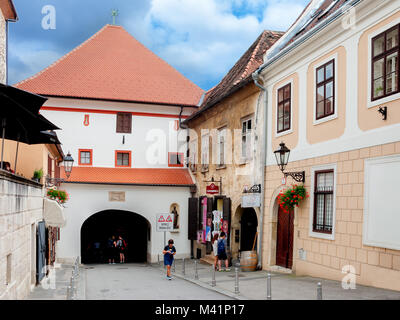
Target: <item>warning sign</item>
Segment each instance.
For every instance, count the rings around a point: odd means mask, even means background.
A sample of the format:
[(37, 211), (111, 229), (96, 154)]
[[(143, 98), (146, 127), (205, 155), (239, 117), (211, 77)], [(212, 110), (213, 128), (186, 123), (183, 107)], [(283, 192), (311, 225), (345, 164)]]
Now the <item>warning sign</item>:
[(157, 232), (161, 232), (172, 231), (173, 229), (173, 220), (174, 214), (160, 214), (158, 215), (157, 216), (157, 221), (156, 225), (157, 227)]

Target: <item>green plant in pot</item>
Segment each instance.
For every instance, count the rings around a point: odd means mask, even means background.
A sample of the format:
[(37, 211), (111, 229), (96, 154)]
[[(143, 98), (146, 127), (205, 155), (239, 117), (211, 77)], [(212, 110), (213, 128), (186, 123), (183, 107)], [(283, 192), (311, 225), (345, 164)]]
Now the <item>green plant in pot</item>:
[(32, 180), (39, 182), (40, 182), (40, 181), (43, 176), (43, 169), (38, 169), (40, 170), (35, 170), (34, 173)]

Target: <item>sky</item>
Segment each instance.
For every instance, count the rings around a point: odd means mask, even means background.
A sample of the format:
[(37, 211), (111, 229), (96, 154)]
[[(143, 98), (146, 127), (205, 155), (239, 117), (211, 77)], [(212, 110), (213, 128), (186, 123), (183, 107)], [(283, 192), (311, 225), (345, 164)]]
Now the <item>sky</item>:
[[(10, 23), (9, 34), (9, 84), (14, 84), (35, 74), (45, 68), (92, 36), (106, 24), (112, 24), (111, 10), (118, 9), (119, 14), (115, 23), (122, 26), (133, 36), (151, 50), (204, 90), (208, 90), (216, 85), (257, 38), (263, 30), (286, 31), (304, 9), (310, 0), (100, 0), (13, 0), (20, 20), (15, 23)], [(44, 30), (41, 22), (48, 12), (42, 13), (42, 8), (51, 4), (55, 9), (55, 29)]]

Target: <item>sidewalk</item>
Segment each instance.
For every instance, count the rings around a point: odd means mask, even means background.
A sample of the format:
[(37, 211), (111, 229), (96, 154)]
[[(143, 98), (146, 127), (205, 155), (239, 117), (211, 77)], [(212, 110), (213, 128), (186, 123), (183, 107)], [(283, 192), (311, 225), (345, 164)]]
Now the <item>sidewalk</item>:
[[(400, 300), (400, 292), (381, 289), (357, 285), (355, 290), (344, 290), (341, 285), (341, 282), (309, 277), (302, 277), (291, 274), (271, 273), (272, 300), (316, 300), (317, 294), (317, 284), (321, 281), (324, 300)], [(194, 283), (200, 286), (226, 295), (239, 300), (267, 300), (267, 271), (245, 272), (239, 272), (239, 294), (235, 295), (235, 272), (233, 267), (230, 272), (216, 272), (216, 286), (212, 288), (212, 267), (211, 265), (198, 262), (198, 273), (199, 279), (195, 281), (194, 260), (185, 259), (185, 275), (182, 274), (182, 260), (175, 260), (175, 272), (172, 273), (173, 277), (181, 278)], [(152, 264), (153, 267), (159, 268), (162, 273), (164, 269), (163, 262)]]
[[(67, 289), (70, 284), (70, 280), (72, 273), (73, 269), (73, 265), (55, 265), (55, 269), (53, 267), (48, 276), (44, 278), (40, 284), (34, 288), (34, 289), (26, 299), (27, 300), (67, 300)], [(85, 279), (86, 275), (85, 270), (81, 265), (80, 270), (80, 274), (76, 281), (76, 300), (85, 300)]]

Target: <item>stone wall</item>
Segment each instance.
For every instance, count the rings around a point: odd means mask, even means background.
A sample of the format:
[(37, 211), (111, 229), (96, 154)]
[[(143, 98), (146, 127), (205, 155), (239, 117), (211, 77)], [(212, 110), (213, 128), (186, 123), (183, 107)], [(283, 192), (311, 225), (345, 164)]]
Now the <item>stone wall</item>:
[[(355, 269), (357, 284), (372, 286), (395, 290), (400, 290), (400, 251), (377, 247), (363, 245), (364, 201), (364, 181), (365, 169), (364, 160), (393, 155), (400, 154), (400, 142), (398, 142), (318, 157), (289, 163), (286, 172), (305, 170), (306, 174), (305, 186), (311, 195), (311, 168), (318, 166), (336, 164), (336, 214), (334, 240), (314, 238), (309, 235), (311, 198), (304, 201), (295, 211), (293, 261), (293, 271), (299, 275), (307, 275), (342, 281), (344, 275), (342, 271), (343, 266), (352, 265)], [(265, 217), (263, 246), (264, 250), (263, 261), (263, 269), (269, 269), (275, 265), (276, 248), (277, 202), (276, 198), (280, 190), (285, 189), (295, 182), (288, 177), (287, 187), (281, 186), (282, 173), (276, 165), (266, 167)], [(306, 254), (300, 259), (299, 249), (303, 249)]]
[[(23, 299), (29, 294), (31, 287), (35, 282), (36, 268), (36, 224), (43, 219), (43, 196), (42, 185), (30, 181), (13, 175), (0, 170), (0, 299)], [(7, 268), (10, 272), (8, 276)]]
[[(233, 258), (238, 258), (239, 244), (233, 241), (233, 231), (240, 229), (240, 219), (242, 214), (241, 203), (244, 186), (250, 187), (254, 184), (261, 183), (258, 167), (260, 152), (261, 148), (256, 148), (257, 152), (250, 161), (240, 162), (241, 142), (241, 135), (236, 142), (232, 137), (232, 144), (228, 143), (227, 152), (232, 154), (231, 161), (221, 168), (216, 165), (216, 137), (211, 137), (209, 153), (210, 155), (210, 163), (208, 172), (202, 172), (201, 167), (201, 131), (205, 129), (213, 130), (225, 127), (231, 131), (233, 137), (234, 133), (233, 130), (239, 130), (241, 133), (242, 119), (253, 115), (253, 127), (255, 122), (257, 107), (258, 102), (261, 109), (263, 105), (263, 100), (260, 101), (260, 90), (252, 83), (251, 83), (225, 99), (193, 120), (189, 124), (189, 128), (194, 130), (190, 132), (190, 142), (197, 138), (197, 171), (192, 173), (196, 181), (197, 189), (196, 197), (205, 196), (212, 197), (212, 195), (206, 195), (206, 187), (211, 184), (204, 181), (209, 181), (213, 178), (218, 182), (222, 177), (222, 195), (231, 198), (231, 249)], [(198, 244), (195, 240), (194, 252), (194, 256), (198, 247), (202, 250), (202, 257), (206, 253), (205, 246)], [(256, 213), (259, 219), (259, 208), (255, 208)], [(259, 117), (259, 125), (263, 124), (262, 119)], [(258, 110), (260, 114), (264, 110)], [(214, 184), (219, 186), (219, 182)]]

